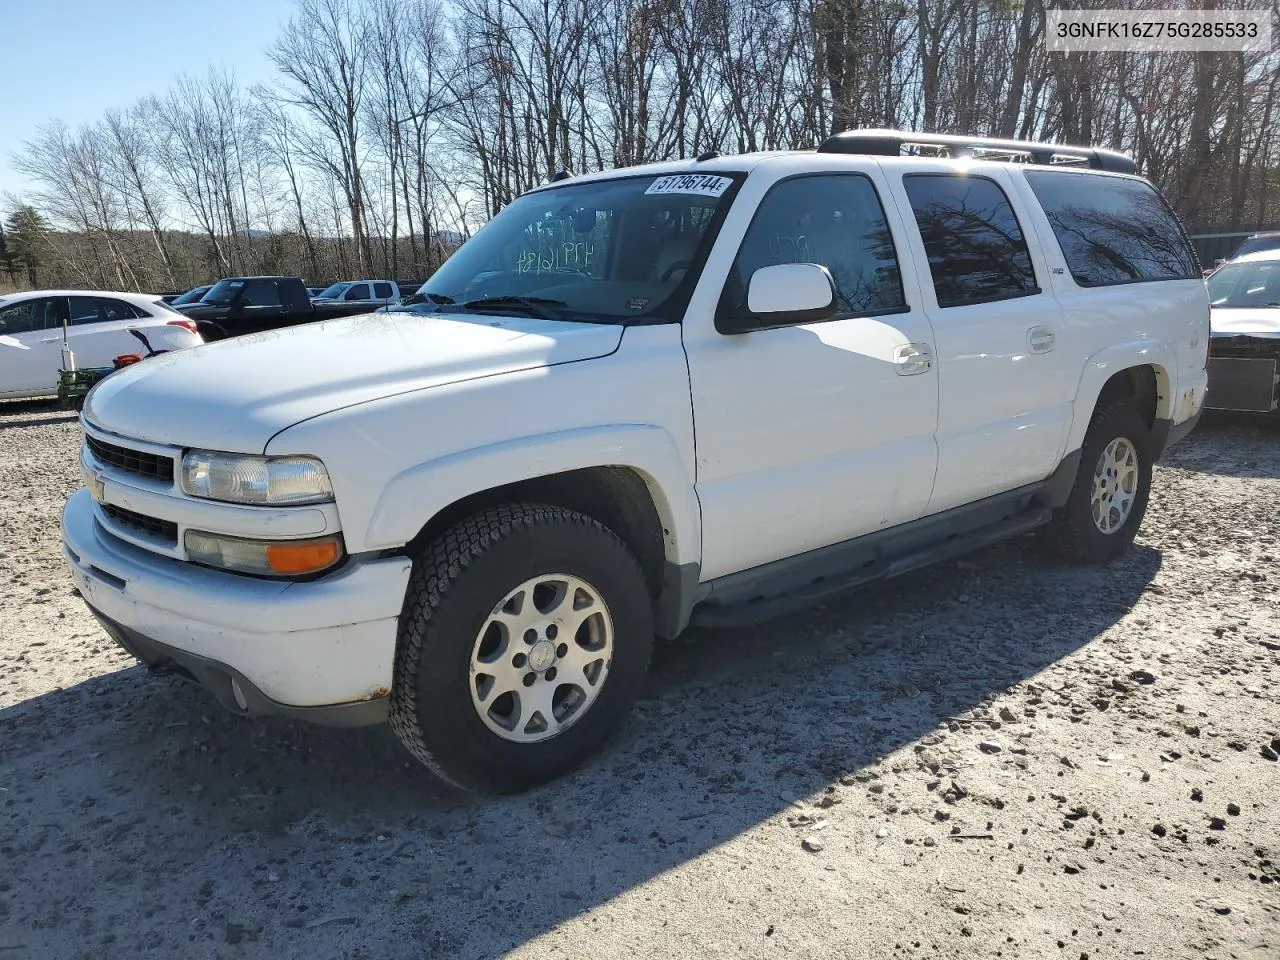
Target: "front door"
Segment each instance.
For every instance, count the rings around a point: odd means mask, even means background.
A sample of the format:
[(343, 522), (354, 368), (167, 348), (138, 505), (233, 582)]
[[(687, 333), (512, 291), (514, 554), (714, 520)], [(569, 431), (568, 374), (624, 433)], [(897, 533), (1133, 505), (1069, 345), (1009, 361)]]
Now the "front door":
[(14, 304), (0, 304), (0, 396), (17, 397), (35, 395), (51, 395), (56, 392), (62, 337), (62, 311), (65, 307), (65, 299), (58, 297), (37, 297), (23, 300)]
[[(827, 266), (837, 289), (835, 317), (825, 321), (737, 334), (720, 334), (696, 297), (683, 331), (690, 373), (695, 431), (697, 490), (703, 522), (702, 578), (711, 579), (912, 520), (924, 513), (931, 494), (936, 463), (937, 371), (930, 359), (933, 337), (913, 279), (899, 268), (902, 225), (885, 214), (879, 168), (869, 163), (865, 172), (797, 176), (775, 182), (761, 201), (736, 252), (719, 310), (741, 309), (752, 271), (777, 263), (810, 262)], [(752, 203), (745, 191), (737, 203)]]

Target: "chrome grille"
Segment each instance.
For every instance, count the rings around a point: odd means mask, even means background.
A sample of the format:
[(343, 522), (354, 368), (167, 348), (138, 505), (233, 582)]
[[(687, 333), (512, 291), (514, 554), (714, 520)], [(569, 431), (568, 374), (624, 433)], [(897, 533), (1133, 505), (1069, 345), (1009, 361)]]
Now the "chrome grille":
[(128, 473), (172, 484), (174, 477), (174, 461), (172, 457), (154, 454), (102, 441), (92, 436), (86, 436), (86, 443), (94, 458), (102, 463)]
[(100, 509), (116, 523), (156, 539), (172, 544), (177, 544), (178, 525), (174, 522), (151, 517), (110, 504), (103, 504)]

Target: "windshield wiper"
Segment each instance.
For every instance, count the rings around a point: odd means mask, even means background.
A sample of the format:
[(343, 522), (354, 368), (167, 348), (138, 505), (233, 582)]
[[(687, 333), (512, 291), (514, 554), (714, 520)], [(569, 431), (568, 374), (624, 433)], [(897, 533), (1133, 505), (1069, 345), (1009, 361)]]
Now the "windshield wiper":
[(495, 309), (506, 309), (517, 308), (537, 318), (551, 320), (562, 319), (558, 309), (568, 306), (565, 301), (549, 298), (507, 295), (490, 297), (468, 301), (462, 304), (463, 309), (481, 311)]

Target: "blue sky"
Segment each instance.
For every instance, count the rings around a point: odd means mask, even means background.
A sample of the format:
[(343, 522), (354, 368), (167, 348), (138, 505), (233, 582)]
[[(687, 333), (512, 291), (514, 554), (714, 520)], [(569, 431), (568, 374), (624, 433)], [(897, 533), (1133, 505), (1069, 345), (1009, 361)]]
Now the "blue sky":
[(74, 126), (95, 120), (108, 108), (127, 106), (144, 95), (163, 92), (179, 73), (202, 74), (212, 62), (227, 65), (245, 85), (272, 78), (274, 71), (263, 52), (292, 13), (292, 0), (0, 0), (3, 41), (0, 59), (0, 203), (6, 193), (23, 193), (29, 187), (11, 166), (11, 155), (44, 123), (59, 118)]

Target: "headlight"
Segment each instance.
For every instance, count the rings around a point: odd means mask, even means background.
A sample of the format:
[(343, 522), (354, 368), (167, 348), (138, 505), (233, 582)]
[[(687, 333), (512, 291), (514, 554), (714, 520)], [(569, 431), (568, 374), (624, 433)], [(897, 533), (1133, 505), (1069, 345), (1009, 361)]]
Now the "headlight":
[(335, 536), (305, 540), (265, 541), (226, 536), (188, 529), (183, 539), (189, 560), (209, 566), (232, 571), (267, 576), (298, 576), (317, 573), (335, 565), (343, 556), (342, 538)]
[(182, 458), (181, 487), (190, 496), (235, 503), (262, 505), (295, 505), (332, 501), (332, 486), (323, 464), (315, 458), (298, 456), (268, 457), (216, 453), (198, 450), (189, 452)]

